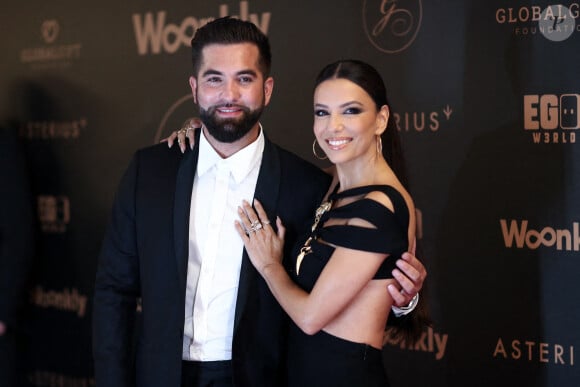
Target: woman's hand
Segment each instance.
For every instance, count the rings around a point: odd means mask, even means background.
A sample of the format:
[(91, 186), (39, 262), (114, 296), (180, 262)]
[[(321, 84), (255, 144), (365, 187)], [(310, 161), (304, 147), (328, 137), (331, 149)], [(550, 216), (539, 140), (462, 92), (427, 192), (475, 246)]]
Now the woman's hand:
[(281, 264), (283, 256), (283, 252), (285, 229), (279, 217), (277, 217), (276, 222), (278, 232), (276, 233), (271, 225), (263, 208), (258, 200), (254, 200), (256, 212), (247, 201), (243, 201), (242, 206), (238, 207), (238, 214), (241, 221), (236, 221), (235, 226), (243, 241), (252, 263), (261, 275), (264, 276), (264, 271), (268, 266)]
[(187, 138), (189, 142), (191, 150), (195, 144), (194, 130), (202, 127), (202, 121), (197, 118), (190, 118), (185, 121), (180, 130), (175, 131), (169, 136), (160, 142), (167, 142), (169, 148), (171, 148), (176, 138), (180, 148), (181, 152), (184, 153), (186, 149), (185, 143)]
[(404, 253), (401, 258), (396, 261), (397, 268), (392, 271), (393, 278), (398, 282), (397, 287), (393, 284), (388, 286), (388, 290), (392, 298), (395, 306), (401, 308), (407, 307), (411, 301), (420, 291), (427, 275), (426, 269), (422, 262), (415, 257), (416, 245), (416, 240), (414, 240), (409, 252)]

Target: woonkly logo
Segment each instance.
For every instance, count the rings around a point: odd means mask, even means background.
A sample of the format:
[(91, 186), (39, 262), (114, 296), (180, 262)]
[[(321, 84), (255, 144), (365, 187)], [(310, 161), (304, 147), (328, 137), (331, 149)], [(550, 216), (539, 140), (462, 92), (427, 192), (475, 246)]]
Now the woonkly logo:
[[(187, 17), (177, 24), (167, 23), (167, 11), (159, 11), (154, 15), (151, 11), (143, 15), (137, 14), (133, 14), (132, 18), (137, 48), (139, 55), (159, 54), (163, 52), (171, 54), (175, 53), (181, 46), (189, 46), (192, 38), (196, 30), (216, 18), (212, 16), (201, 18), (190, 16)], [(271, 12), (262, 12), (261, 15), (249, 12), (249, 1), (241, 1), (239, 4), (239, 15), (231, 15), (242, 20), (251, 22), (257, 26), (263, 33), (267, 35), (271, 16)], [(231, 14), (228, 5), (223, 4), (219, 6), (219, 17), (223, 17)]]
[(500, 219), (500, 225), (505, 245), (508, 249), (514, 247), (520, 249), (527, 248), (531, 250), (537, 250), (540, 246), (551, 247), (555, 246), (558, 251), (580, 251), (580, 228), (578, 222), (573, 222), (572, 229), (555, 229), (552, 227), (545, 227), (540, 230), (529, 228), (529, 220), (524, 220), (520, 221), (514, 220), (509, 221), (505, 219)]
[(363, 4), (363, 23), (366, 34), (371, 43), (380, 51), (391, 54), (401, 52), (410, 46), (415, 39), (421, 26), (422, 14), (422, 7), (421, 0), (365, 0)]

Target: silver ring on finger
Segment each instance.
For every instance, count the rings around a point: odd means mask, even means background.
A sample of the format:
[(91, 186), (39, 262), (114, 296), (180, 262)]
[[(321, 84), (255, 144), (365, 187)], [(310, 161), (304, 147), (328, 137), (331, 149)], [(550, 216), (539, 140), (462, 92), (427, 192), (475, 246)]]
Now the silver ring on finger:
[(253, 229), (255, 231), (261, 228), (262, 226), (261, 222), (257, 219), (253, 221), (251, 221), (250, 225), (250, 229)]

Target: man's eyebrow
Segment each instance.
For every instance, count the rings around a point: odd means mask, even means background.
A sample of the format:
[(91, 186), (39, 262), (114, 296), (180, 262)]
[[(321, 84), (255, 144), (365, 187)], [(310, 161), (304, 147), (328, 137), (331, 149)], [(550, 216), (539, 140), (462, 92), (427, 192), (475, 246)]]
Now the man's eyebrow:
[(237, 72), (237, 75), (248, 75), (257, 76), (257, 72), (255, 70), (247, 69), (249, 70), (244, 70)]
[(210, 75), (223, 75), (223, 73), (216, 70), (210, 69), (207, 70), (203, 72), (205, 73), (202, 73), (202, 77), (204, 77)]
[[(221, 72), (217, 70), (212, 69), (208, 69), (201, 74), (203, 78), (204, 77), (212, 75), (223, 75), (223, 72)], [(254, 70), (248, 69), (246, 70), (242, 70), (237, 72), (236, 74), (237, 76), (244, 75), (250, 75), (256, 77), (258, 73)]]

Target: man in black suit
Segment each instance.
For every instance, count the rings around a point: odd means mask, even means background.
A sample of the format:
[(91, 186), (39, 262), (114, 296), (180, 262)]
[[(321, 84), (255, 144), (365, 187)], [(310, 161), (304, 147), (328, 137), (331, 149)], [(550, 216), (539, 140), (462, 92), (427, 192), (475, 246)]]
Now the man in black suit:
[[(315, 167), (269, 141), (258, 121), (273, 92), (273, 79), (269, 76), (271, 57), (268, 39), (251, 23), (222, 17), (197, 30), (192, 42), (193, 72), (190, 83), (195, 103), (199, 105), (203, 129), (197, 132), (193, 150), (184, 154), (161, 144), (138, 151), (123, 178), (115, 200), (111, 220), (102, 249), (96, 281), (94, 308), (94, 354), (97, 385), (109, 387), (133, 385), (145, 386), (285, 386), (285, 345), (287, 318), (250, 262), (233, 225), (241, 199), (261, 201), (272, 224), (279, 215), (286, 227), (286, 256), (290, 253), (298, 234), (306, 230), (317, 206), (328, 189), (331, 178)], [(134, 349), (136, 299), (143, 300)], [(415, 286), (420, 289), (424, 276)]]

